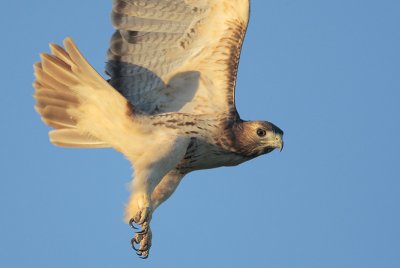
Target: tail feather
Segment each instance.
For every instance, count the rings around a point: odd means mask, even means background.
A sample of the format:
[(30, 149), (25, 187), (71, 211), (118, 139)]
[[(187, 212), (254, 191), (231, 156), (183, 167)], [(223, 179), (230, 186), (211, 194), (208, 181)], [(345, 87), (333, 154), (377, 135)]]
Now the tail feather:
[(57, 125), (61, 127), (55, 127), (57, 128), (75, 128), (76, 124), (76, 122), (68, 113), (64, 108), (48, 105), (47, 105), (43, 108), (36, 107), (38, 108), (36, 108), (40, 114), (41, 114), (44, 119), (44, 121), (50, 125)]
[(78, 105), (79, 103), (78, 98), (70, 92), (66, 90), (60, 90), (60, 88), (56, 89), (51, 87), (47, 87), (40, 84), (39, 82), (35, 81), (33, 85), (33, 86), (36, 90), (34, 94), (34, 96), (38, 101), (42, 98), (44, 98), (56, 100), (60, 100), (65, 102), (69, 105)]
[(50, 141), (57, 146), (75, 148), (105, 148), (109, 146), (103, 142), (93, 137), (88, 137), (90, 136), (83, 137), (83, 135), (78, 131), (74, 129), (61, 129), (55, 130), (49, 132)]
[(72, 73), (72, 71), (71, 67), (67, 65), (63, 62), (54, 56), (51, 56), (47, 54), (41, 54), (42, 64), (43, 71), (47, 73), (49, 75), (53, 77), (57, 77), (57, 81), (64, 85), (68, 86), (72, 86), (78, 84), (79, 82), (78, 78)]
[(56, 44), (53, 43), (49, 44), (49, 46), (52, 53), (52, 54), (64, 62), (68, 65), (72, 67), (72, 66), (76, 66), (74, 62), (71, 59), (67, 52), (63, 48)]
[(50, 75), (47, 71), (44, 70), (41, 62), (39, 62), (34, 65), (34, 70), (36, 78), (37, 79), (34, 84), (34, 88), (36, 85), (40, 87), (48, 88), (57, 91), (61, 91), (68, 92), (68, 88), (65, 84), (61, 83)]
[(55, 129), (49, 132), (50, 140), (53, 144), (64, 147), (87, 148), (119, 147), (112, 143), (120, 138), (113, 133), (123, 132), (118, 127), (127, 125), (127, 118), (128, 110), (127, 100), (115, 90), (95, 71), (81, 54), (72, 40), (68, 37), (64, 42), (65, 49), (55, 44), (50, 44), (52, 55), (41, 53), (41, 61), (34, 65), (36, 81), (32, 84), (35, 89), (34, 97), (37, 101), (35, 108), (44, 122)]

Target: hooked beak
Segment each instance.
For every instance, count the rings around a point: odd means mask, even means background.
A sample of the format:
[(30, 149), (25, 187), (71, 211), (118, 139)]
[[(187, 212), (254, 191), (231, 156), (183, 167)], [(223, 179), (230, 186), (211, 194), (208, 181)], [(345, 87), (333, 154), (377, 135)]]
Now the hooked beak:
[(281, 142), (279, 147), (278, 147), (280, 150), (281, 153), (284, 147), (284, 142), (281, 138)]
[(270, 140), (264, 143), (267, 147), (277, 149), (279, 149), (281, 153), (282, 149), (283, 151), (284, 143), (283, 138), (281, 134), (277, 133), (275, 133), (271, 138)]
[(277, 133), (275, 133), (274, 138), (274, 142), (273, 140), (274, 145), (273, 146), (278, 149), (280, 150), (280, 153), (283, 150), (284, 144), (283, 138), (283, 134)]

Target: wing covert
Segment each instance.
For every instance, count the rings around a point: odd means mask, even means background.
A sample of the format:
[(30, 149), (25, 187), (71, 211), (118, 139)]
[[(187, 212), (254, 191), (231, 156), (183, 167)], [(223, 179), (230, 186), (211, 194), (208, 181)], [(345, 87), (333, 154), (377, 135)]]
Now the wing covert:
[(182, 112), (195, 114), (236, 113), (234, 102), (234, 90), (241, 47), (247, 27), (249, 11), (249, 0), (113, 0), (112, 22), (116, 30), (111, 39), (106, 70), (111, 77), (110, 83), (119, 91), (135, 106), (136, 110), (146, 114), (153, 114), (169, 112)]

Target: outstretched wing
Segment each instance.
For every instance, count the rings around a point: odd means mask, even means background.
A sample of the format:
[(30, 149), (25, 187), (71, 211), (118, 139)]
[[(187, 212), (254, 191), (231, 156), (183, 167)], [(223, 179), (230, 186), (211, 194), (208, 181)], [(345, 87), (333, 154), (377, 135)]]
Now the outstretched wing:
[(247, 27), (249, 15), (249, 0), (113, 0), (112, 20), (116, 31), (111, 39), (106, 70), (111, 77), (110, 83), (124, 95), (134, 106), (135, 110), (147, 114), (154, 114), (170, 112), (178, 112), (196, 114), (236, 114), (234, 99), (234, 92), (240, 52)]

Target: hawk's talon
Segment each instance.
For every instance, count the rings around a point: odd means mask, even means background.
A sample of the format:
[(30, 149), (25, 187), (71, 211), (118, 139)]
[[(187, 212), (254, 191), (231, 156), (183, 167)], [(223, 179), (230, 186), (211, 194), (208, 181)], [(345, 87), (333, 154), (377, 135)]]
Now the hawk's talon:
[(139, 251), (135, 253), (139, 256), (139, 257), (143, 259), (147, 259), (149, 255), (149, 249), (146, 249), (142, 250), (137, 250)]
[(129, 221), (129, 225), (134, 229), (137, 230), (134, 236), (131, 240), (131, 244), (136, 253), (139, 257), (143, 259), (147, 259), (149, 255), (149, 251), (151, 246), (151, 240), (152, 236), (151, 231), (149, 224), (151, 218), (151, 214), (147, 208), (145, 208), (137, 213), (136, 216)]
[(136, 253), (141, 259), (147, 259), (149, 255), (149, 250), (147, 249), (145, 250), (137, 250)]
[(138, 228), (133, 224), (136, 223), (134, 219), (132, 217), (129, 221), (129, 224), (133, 229), (137, 230)]
[(142, 230), (136, 232), (136, 234), (143, 235), (147, 234), (148, 230), (148, 227), (144, 227), (143, 229), (142, 227)]
[(150, 248), (150, 246), (147, 242), (145, 245), (141, 245), (141, 248), (139, 250), (140, 252), (144, 252), (149, 250)]
[(131, 245), (133, 249), (137, 252), (140, 250), (135, 247), (135, 244), (139, 244), (135, 239), (135, 238), (134, 236), (131, 240)]
[(138, 211), (135, 217), (131, 219), (134, 222), (139, 225), (141, 225), (145, 224), (145, 223), (150, 221), (151, 217), (150, 208), (146, 207)]

